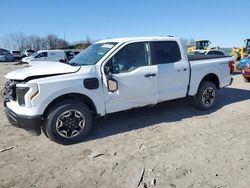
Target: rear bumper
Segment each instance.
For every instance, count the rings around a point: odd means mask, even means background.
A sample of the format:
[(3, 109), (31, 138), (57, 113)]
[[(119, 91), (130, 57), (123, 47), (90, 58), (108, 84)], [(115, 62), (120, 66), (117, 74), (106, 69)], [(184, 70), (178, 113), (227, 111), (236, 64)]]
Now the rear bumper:
[(40, 135), (41, 133), (41, 117), (40, 115), (36, 116), (27, 116), (19, 115), (14, 112), (7, 107), (6, 106), (5, 111), (6, 115), (9, 121), (13, 126), (21, 128), (26, 130), (29, 131), (35, 135)]

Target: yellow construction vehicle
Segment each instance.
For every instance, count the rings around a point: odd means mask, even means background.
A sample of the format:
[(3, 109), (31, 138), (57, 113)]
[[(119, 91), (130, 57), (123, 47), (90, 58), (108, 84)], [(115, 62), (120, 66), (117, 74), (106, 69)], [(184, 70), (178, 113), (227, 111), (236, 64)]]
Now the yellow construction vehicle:
[(232, 48), (232, 52), (231, 52), (232, 54), (235, 58), (235, 60), (239, 60), (244, 57), (248, 56), (250, 53), (250, 39), (246, 39), (245, 41), (244, 39), (245, 45), (244, 47), (236, 47)]
[(219, 47), (215, 47), (211, 48), (208, 46), (212, 43), (208, 40), (198, 40), (197, 42), (196, 40), (196, 45), (188, 48), (188, 53), (193, 52), (195, 50), (204, 50), (215, 49), (219, 49)]

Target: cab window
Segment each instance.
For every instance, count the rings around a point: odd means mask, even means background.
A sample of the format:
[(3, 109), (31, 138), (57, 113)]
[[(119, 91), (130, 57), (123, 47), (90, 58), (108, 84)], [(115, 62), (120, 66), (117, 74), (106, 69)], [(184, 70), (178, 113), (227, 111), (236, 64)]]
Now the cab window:
[(48, 53), (46, 52), (40, 52), (42, 53), (38, 53), (34, 58), (39, 58), (48, 57)]
[(132, 43), (134, 44), (129, 44), (124, 47), (115, 54), (107, 63), (105, 67), (105, 69), (109, 68), (111, 73), (120, 73), (129, 72), (134, 70), (140, 67), (149, 65), (150, 64), (149, 55), (149, 47), (148, 43)]
[(160, 41), (158, 42), (153, 42), (152, 44), (154, 60), (154, 64), (164, 64), (177, 62), (181, 60), (181, 54), (178, 43), (175, 41)]

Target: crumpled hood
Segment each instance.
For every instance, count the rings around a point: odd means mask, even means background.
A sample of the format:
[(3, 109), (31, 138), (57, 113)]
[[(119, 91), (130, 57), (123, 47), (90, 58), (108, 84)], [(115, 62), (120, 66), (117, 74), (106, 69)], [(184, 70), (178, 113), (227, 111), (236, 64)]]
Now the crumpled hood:
[(29, 67), (24, 67), (26, 68), (16, 70), (11, 72), (4, 76), (8, 79), (19, 80), (23, 80), (30, 77), (37, 76), (47, 76), (61, 74), (77, 72), (80, 68), (79, 66), (72, 66), (64, 63), (56, 62), (51, 62), (48, 61), (44, 62), (40, 62), (36, 64)]

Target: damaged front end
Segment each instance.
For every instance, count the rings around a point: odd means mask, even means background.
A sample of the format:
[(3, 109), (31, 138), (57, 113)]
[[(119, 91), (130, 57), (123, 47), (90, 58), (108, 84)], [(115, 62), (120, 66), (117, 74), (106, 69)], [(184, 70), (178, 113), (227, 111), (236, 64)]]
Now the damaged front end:
[(33, 98), (29, 96), (34, 96), (34, 93), (37, 93), (38, 89), (35, 84), (28, 84), (23, 81), (17, 80), (8, 80), (5, 84), (5, 85), (1, 93), (2, 97), (3, 97), (4, 101), (5, 112), (8, 120), (13, 126), (17, 127), (22, 128), (36, 135), (40, 135), (41, 133), (41, 117), (40, 115), (34, 116), (29, 116), (21, 115), (16, 113), (8, 107), (7, 103), (10, 102), (17, 102), (19, 106), (23, 107), (28, 106), (30, 106), (30, 102), (29, 102), (28, 98)]
[(1, 95), (4, 100), (4, 108), (6, 105), (6, 103), (12, 101), (10, 100), (15, 101), (16, 101), (16, 85), (19, 83), (21, 83), (21, 81), (15, 80), (8, 80), (5, 84), (3, 89), (1, 93)]

